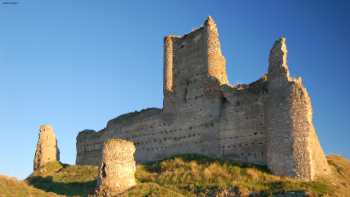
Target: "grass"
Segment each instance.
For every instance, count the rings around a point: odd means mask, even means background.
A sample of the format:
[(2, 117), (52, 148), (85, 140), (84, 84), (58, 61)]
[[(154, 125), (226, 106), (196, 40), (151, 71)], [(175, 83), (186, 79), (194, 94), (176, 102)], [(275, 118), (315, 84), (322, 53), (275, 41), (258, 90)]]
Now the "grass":
[(183, 194), (179, 193), (165, 187), (159, 186), (158, 184), (154, 183), (139, 183), (139, 184), (128, 191), (122, 194), (121, 193), (121, 197), (128, 197), (132, 196), (139, 197), (137, 196), (150, 197), (158, 197), (162, 196), (171, 197), (185, 197)]
[(28, 178), (26, 180), (29, 184), (44, 191), (48, 191), (63, 195), (74, 196), (86, 196), (93, 191), (96, 186), (96, 179), (98, 171), (97, 166), (72, 166), (56, 162), (48, 163), (48, 164), (36, 171)]
[(328, 185), (321, 182), (304, 182), (285, 177), (280, 177), (272, 175), (265, 167), (253, 165), (242, 165), (226, 161), (216, 160), (201, 156), (195, 155), (181, 155), (162, 161), (143, 165), (139, 165), (136, 174), (137, 179), (143, 183), (154, 182), (160, 185), (171, 189), (187, 196), (206, 196), (214, 192), (217, 194), (228, 192), (235, 193), (255, 193), (261, 196), (269, 196), (274, 193), (306, 191), (318, 195), (322, 195), (332, 190)]
[[(132, 196), (171, 196), (175, 197), (190, 196), (211, 196), (240, 195), (242, 196), (252, 194), (259, 196), (270, 196), (277, 193), (294, 192), (308, 193), (311, 196), (346, 196), (350, 191), (350, 161), (335, 155), (328, 156), (328, 161), (333, 172), (333, 175), (328, 177), (321, 177), (312, 182), (305, 182), (285, 177), (273, 176), (266, 167), (254, 165), (244, 165), (221, 160), (217, 160), (202, 156), (194, 155), (179, 155), (162, 161), (149, 163), (137, 166), (136, 177), (139, 184), (122, 194), (123, 197)], [(42, 193), (32, 196), (49, 196), (48, 192), (53, 192), (60, 195), (77, 196), (86, 196), (94, 191), (96, 185), (97, 167), (91, 166), (72, 166), (59, 163), (50, 163), (34, 173), (25, 181), (38, 189), (29, 186), (25, 183), (21, 182), (21, 188), (29, 188), (34, 191)], [(0, 186), (0, 192), (6, 190), (6, 187)]]
[(333, 195), (334, 196), (349, 196), (350, 194), (350, 162), (349, 160), (337, 155), (331, 155), (327, 157), (328, 162), (333, 172), (333, 176), (321, 178), (321, 181), (327, 183), (332, 186), (333, 190), (332, 189)]
[(30, 196), (41, 197), (54, 197), (59, 196), (54, 193), (49, 193), (28, 185), (26, 182), (22, 181), (18, 181), (17, 179), (9, 177), (4, 176), (0, 176), (0, 196), (3, 197), (26, 197)]

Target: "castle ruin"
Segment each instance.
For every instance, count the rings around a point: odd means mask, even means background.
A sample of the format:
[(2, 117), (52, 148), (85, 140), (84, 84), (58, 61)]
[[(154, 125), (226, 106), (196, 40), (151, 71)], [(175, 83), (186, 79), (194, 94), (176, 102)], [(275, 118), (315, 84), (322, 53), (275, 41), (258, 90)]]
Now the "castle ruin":
[(77, 164), (99, 165), (102, 155), (102, 149), (105, 141), (112, 138), (119, 138), (133, 141), (136, 147), (135, 158), (137, 162), (146, 162), (160, 160), (178, 154), (200, 154), (245, 163), (267, 165), (275, 175), (290, 176), (305, 180), (312, 180), (318, 175), (329, 173), (328, 164), (320, 144), (312, 122), (312, 106), (307, 91), (303, 86), (301, 78), (290, 77), (287, 62), (287, 49), (285, 39), (281, 38), (275, 42), (270, 52), (268, 71), (262, 78), (250, 84), (230, 85), (227, 78), (225, 59), (221, 51), (217, 28), (213, 20), (210, 16), (201, 27), (183, 36), (166, 36), (164, 40), (164, 97), (162, 109), (152, 108), (123, 115), (109, 121), (106, 127), (98, 132), (91, 130), (83, 130), (77, 137)]

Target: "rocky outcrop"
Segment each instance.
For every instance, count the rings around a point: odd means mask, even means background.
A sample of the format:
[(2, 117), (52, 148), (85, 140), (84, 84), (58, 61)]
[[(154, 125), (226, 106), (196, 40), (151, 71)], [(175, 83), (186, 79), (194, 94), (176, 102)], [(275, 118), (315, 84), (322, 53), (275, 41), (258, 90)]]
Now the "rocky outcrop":
[(52, 127), (49, 125), (45, 124), (46, 125), (40, 125), (39, 136), (36, 149), (34, 161), (34, 170), (36, 170), (43, 166), (47, 163), (52, 162), (59, 161), (59, 149), (58, 149), (56, 137)]
[(133, 143), (125, 140), (117, 139), (111, 139), (104, 143), (102, 158), (102, 161), (99, 168), (99, 175), (97, 181), (98, 185), (96, 191), (96, 195), (105, 197), (109, 196), (113, 196), (119, 194), (136, 185), (135, 174), (136, 168), (136, 164), (134, 159), (135, 147)]

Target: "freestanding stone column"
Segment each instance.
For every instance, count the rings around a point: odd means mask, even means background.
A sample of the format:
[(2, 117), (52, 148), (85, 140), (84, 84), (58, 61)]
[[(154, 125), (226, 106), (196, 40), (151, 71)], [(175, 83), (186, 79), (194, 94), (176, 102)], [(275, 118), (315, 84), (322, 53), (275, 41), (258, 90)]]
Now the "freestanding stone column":
[(103, 149), (102, 161), (99, 168), (99, 176), (97, 180), (97, 185), (96, 194), (99, 196), (113, 196), (122, 193), (136, 184), (135, 175), (136, 167), (134, 158), (134, 154), (136, 149), (133, 143), (129, 141), (118, 139), (111, 139), (105, 142)]
[(36, 149), (34, 161), (34, 170), (36, 170), (44, 165), (49, 162), (59, 161), (59, 149), (58, 149), (56, 137), (52, 127), (49, 125), (45, 124), (40, 126), (39, 135), (39, 136)]

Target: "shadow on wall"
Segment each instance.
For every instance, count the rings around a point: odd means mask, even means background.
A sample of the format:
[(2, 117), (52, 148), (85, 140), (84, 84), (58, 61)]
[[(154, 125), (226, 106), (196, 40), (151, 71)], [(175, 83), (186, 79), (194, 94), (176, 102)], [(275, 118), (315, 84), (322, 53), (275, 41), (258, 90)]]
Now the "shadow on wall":
[(52, 192), (60, 195), (75, 196), (75, 195), (82, 196), (86, 196), (93, 193), (97, 183), (96, 180), (84, 182), (67, 182), (69, 183), (61, 182), (55, 182), (52, 177), (52, 176), (43, 177), (39, 176), (34, 176), (27, 180), (28, 184), (39, 189), (43, 190), (47, 192)]

